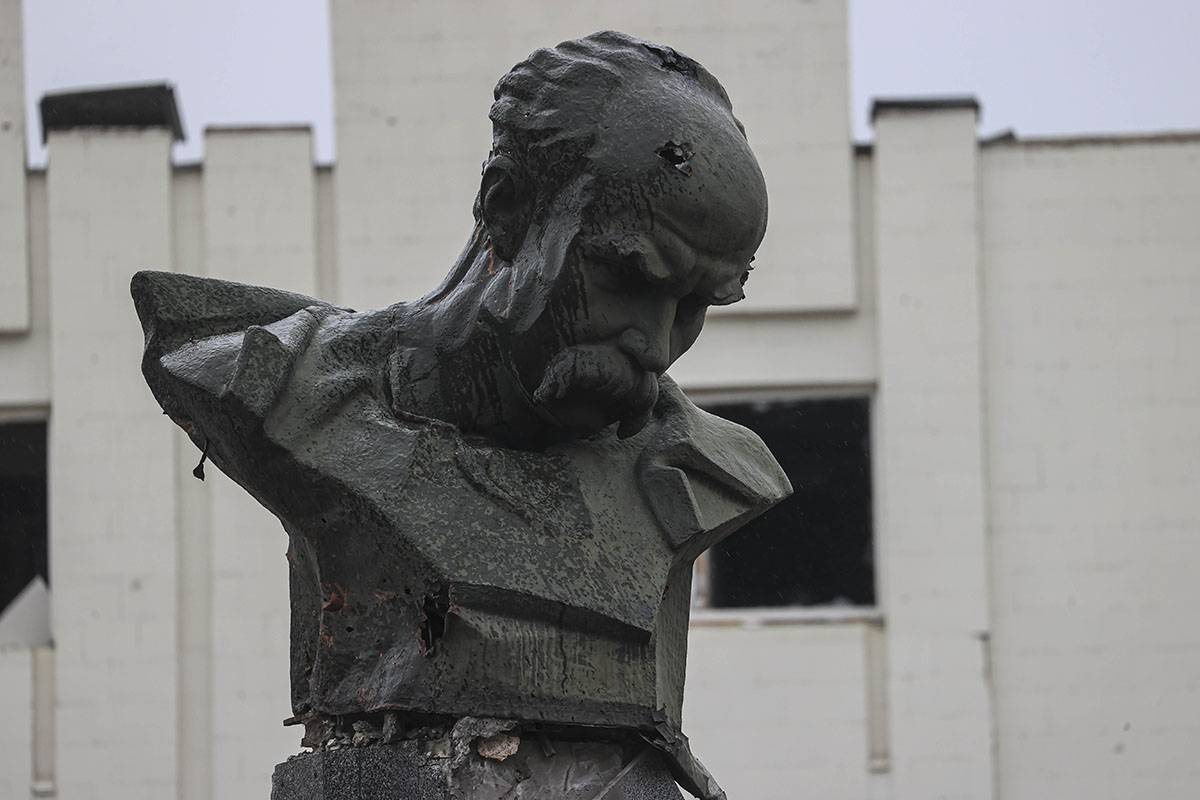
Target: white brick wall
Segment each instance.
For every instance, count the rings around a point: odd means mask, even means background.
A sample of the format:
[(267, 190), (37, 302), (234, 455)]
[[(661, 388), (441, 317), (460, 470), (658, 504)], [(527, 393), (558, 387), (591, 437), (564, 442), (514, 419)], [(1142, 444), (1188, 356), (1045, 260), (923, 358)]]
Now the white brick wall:
[(989, 458), (995, 629), (994, 654), (1001, 797), (1194, 798), (1200, 790), (1200, 682), (1200, 648), (1194, 624), (1200, 544), (1200, 212), (1200, 139), (1188, 141), (999, 145), (983, 150), (983, 187)]
[(29, 797), (32, 780), (33, 746), (33, 664), (32, 651), (28, 648), (0, 648), (0, 720), (4, 720), (0, 727), (0, 798), (15, 800)]
[(24, 72), (21, 0), (0, 0), (0, 334), (26, 331), (30, 323), (30, 278), (26, 232)]
[(48, 294), (49, 289), (46, 181), (44, 172), (29, 174), (25, 180), (26, 216), (28, 234), (27, 247), (30, 263), (30, 326), (24, 335), (0, 335), (0, 408), (27, 409), (49, 406), (50, 396), (50, 324)]
[[(212, 796), (213, 703), (212, 688), (212, 537), (210, 525), (211, 507), (209, 487), (194, 478), (191, 472), (197, 462), (194, 445), (181, 430), (177, 430), (175, 467), (178, 577), (178, 632), (179, 650), (176, 673), (178, 684), (178, 800), (210, 800)], [(194, 166), (174, 171), (171, 188), (173, 211), (172, 247), (176, 271), (188, 274), (205, 274), (203, 170)]]
[(684, 708), (684, 727), (695, 753), (723, 786), (730, 797), (758, 800), (794, 800), (808, 796), (828, 800), (863, 800), (868, 792), (864, 633), (863, 624), (830, 625), (768, 625), (756, 627), (693, 627), (689, 638), (688, 677)]
[(171, 210), (168, 131), (55, 132), (49, 145), (50, 309), (52, 320), (52, 411), (49, 454), (50, 550), (53, 631), (57, 650), (57, 735), (59, 796), (65, 800), (112, 798), (160, 800), (176, 791), (176, 576), (174, 435), (140, 376), (141, 331), (129, 296), (129, 278), (138, 267), (171, 268)]
[[(291, 714), (288, 680), (289, 636), (287, 537), (278, 521), (238, 486), (213, 469), (206, 488), (211, 504), (212, 571), (211, 576), (213, 745), (212, 784), (215, 797), (254, 800), (268, 796), (272, 767), (299, 750), (299, 728), (284, 728), (280, 722)], [(316, 214), (311, 132), (307, 129), (231, 129), (208, 130), (203, 188), (207, 275), (313, 294), (316, 281)]]
[(487, 116), (496, 80), (534, 49), (611, 27), (675, 46), (707, 66), (726, 86), (767, 176), (773, 220), (756, 264), (760, 266), (747, 302), (765, 308), (807, 309), (852, 308), (856, 300), (852, 234), (846, 3), (842, 0), (753, 0), (749, 1), (564, 3), (556, 0), (500, 0), (486, 4), (461, 0), (394, 3), (389, 0), (340, 0), (332, 5), (338, 160), (335, 178), (338, 213), (339, 300), (356, 307), (376, 307), (433, 290), (440, 282), (472, 229), (471, 206), (479, 184), (479, 167), (491, 144), (491, 128)]
[(876, 118), (876, 233), (878, 285), (879, 387), (875, 405), (876, 533), (882, 606), (888, 619), (888, 686), (896, 799), (989, 798), (992, 794), (990, 719), (983, 635), (988, 631), (982, 438), (976, 142), (974, 109), (929, 112), (889, 111)]

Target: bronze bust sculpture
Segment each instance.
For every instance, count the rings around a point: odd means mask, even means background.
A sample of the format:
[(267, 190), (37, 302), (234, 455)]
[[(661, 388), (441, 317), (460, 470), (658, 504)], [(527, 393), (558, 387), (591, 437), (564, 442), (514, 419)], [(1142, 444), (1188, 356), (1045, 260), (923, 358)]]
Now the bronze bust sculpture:
[(277, 516), (290, 536), (292, 710), (317, 749), (349, 719), (384, 743), (398, 739), (397, 730), (481, 717), (512, 721), (516, 731), (573, 740), (650, 742), (686, 789), (706, 798), (723, 795), (690, 754), (680, 726), (692, 562), (700, 553), (790, 493), (787, 479), (755, 434), (697, 409), (663, 373), (697, 339), (708, 307), (739, 300), (766, 223), (765, 183), (723, 88), (701, 65), (669, 48), (608, 31), (535, 52), (501, 79), (495, 90), (493, 147), (484, 164), (471, 238), (441, 287), (417, 300), (361, 313), (285, 292), (169, 273), (141, 272), (131, 288), (147, 339), (142, 371), (161, 406), (211, 460)]

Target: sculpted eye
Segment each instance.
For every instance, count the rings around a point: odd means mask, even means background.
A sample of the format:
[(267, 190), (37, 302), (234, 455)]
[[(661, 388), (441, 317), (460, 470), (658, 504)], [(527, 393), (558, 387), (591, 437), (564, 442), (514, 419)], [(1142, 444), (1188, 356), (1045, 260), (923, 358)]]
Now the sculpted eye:
[(623, 252), (605, 247), (603, 248), (590, 248), (584, 252), (600, 283), (610, 289), (616, 290), (636, 286), (645, 282), (645, 256), (641, 251)]

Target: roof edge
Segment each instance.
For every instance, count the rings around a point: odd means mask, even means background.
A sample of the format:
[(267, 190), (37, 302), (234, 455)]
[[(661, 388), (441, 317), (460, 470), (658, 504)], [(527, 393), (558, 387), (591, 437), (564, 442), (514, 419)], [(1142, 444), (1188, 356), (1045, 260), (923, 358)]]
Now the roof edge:
[(1033, 147), (1052, 147), (1109, 146), (1146, 144), (1194, 143), (1200, 142), (1200, 129), (1145, 132), (1070, 134), (1019, 136), (1009, 130), (1002, 134), (981, 139), (980, 146), (987, 147), (1007, 145)]
[(297, 122), (295, 123), (226, 123), (206, 125), (203, 130), (203, 135), (238, 134), (311, 133), (313, 132), (313, 124)]
[(974, 111), (977, 120), (981, 112), (981, 104), (974, 95), (947, 95), (941, 96), (901, 97), (891, 98), (886, 97), (873, 99), (870, 110), (870, 120), (873, 124), (879, 115), (887, 113), (915, 113), (966, 110)]
[(173, 85), (165, 82), (155, 83), (118, 85), (57, 91), (43, 95), (39, 103), (39, 111), (43, 144), (47, 141), (50, 132), (97, 127), (167, 128), (175, 141), (183, 141), (185, 137)]

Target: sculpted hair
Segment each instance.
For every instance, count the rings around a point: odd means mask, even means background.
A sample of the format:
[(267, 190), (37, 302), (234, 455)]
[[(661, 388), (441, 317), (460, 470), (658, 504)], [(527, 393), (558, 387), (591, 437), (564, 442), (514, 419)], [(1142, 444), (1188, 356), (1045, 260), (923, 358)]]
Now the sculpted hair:
[[(733, 115), (729, 97), (717, 79), (696, 61), (667, 46), (648, 42), (620, 32), (604, 31), (534, 51), (498, 81), (489, 115), (493, 125), (492, 149), (484, 165), (499, 155), (512, 162), (520, 172), (518, 179), (534, 195), (531, 220), (545, 219), (550, 199), (579, 176), (588, 174), (588, 164), (602, 126), (612, 117), (612, 104), (621, 100), (622, 93), (684, 79), (717, 99), (744, 137), (744, 128)], [(482, 197), (477, 194), (474, 205), (475, 231), (442, 284), (420, 302), (433, 305), (460, 291), (479, 291), (490, 320), (519, 320), (524, 325), (536, 318), (547, 295), (529, 288), (539, 281), (554, 283), (562, 261), (546, 253), (535, 269), (494, 269), (490, 237), (482, 218)], [(463, 319), (448, 325), (448, 336), (468, 329), (471, 321)]]
[(618, 88), (658, 74), (673, 73), (685, 76), (716, 97), (732, 113), (732, 107), (725, 89), (701, 64), (669, 47), (647, 42), (619, 32), (605, 31), (538, 50), (512, 68), (497, 84), (489, 117), (493, 123), (492, 155), (506, 155), (522, 166), (540, 197), (561, 186), (585, 168), (595, 137)]

